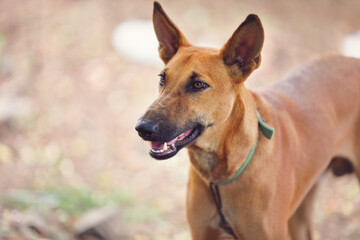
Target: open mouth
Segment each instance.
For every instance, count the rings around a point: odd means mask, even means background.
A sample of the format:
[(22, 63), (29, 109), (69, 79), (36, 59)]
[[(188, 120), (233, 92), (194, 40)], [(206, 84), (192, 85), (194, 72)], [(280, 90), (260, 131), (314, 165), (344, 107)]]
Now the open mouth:
[(201, 128), (199, 127), (194, 127), (184, 132), (173, 139), (167, 142), (151, 142), (151, 144), (150, 155), (156, 159), (160, 160), (167, 159), (173, 156), (182, 148), (192, 143), (201, 133)]

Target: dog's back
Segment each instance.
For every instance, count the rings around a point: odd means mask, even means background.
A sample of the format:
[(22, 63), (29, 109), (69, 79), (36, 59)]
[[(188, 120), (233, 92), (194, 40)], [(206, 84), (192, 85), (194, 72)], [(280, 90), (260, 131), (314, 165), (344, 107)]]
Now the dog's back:
[[(360, 180), (360, 73), (360, 60), (358, 59), (334, 55), (312, 61), (296, 71), (286, 79), (258, 92), (274, 110), (275, 128), (279, 130), (289, 146), (284, 153), (286, 159), (297, 164), (297, 179), (305, 179), (309, 176), (317, 176), (320, 174), (309, 173), (309, 168), (315, 171), (324, 170), (328, 164), (317, 164), (335, 159), (342, 159), (341, 163), (348, 162)], [(306, 163), (314, 164), (314, 167), (302, 165)], [(303, 159), (310, 158), (310, 162)]]
[[(350, 108), (356, 107), (354, 104), (360, 105), (360, 59), (346, 57), (338, 55), (332, 55), (309, 62), (284, 80), (277, 83), (269, 88), (270, 92), (277, 92), (277, 95), (288, 97), (295, 101), (299, 106), (323, 109), (325, 108), (318, 105), (321, 103), (326, 104), (324, 100), (335, 107), (336, 113), (340, 114), (349, 112)], [(269, 96), (269, 100), (278, 98)], [(321, 95), (321, 99), (317, 97)]]
[[(310, 62), (299, 69), (286, 79), (263, 91), (262, 95), (278, 110), (284, 109), (297, 124), (302, 122), (306, 125), (310, 132), (312, 128), (327, 128), (323, 130), (333, 134), (328, 138), (335, 139), (336, 143), (335, 149), (339, 149), (343, 139), (353, 139), (354, 143), (360, 134), (360, 59), (351, 58), (335, 55), (333, 55)], [(336, 150), (338, 155), (348, 154), (346, 151)], [(353, 137), (345, 137), (343, 136), (351, 133)], [(354, 150), (359, 144), (351, 148)], [(306, 129), (299, 129), (300, 132)], [(348, 157), (354, 158), (355, 156)]]

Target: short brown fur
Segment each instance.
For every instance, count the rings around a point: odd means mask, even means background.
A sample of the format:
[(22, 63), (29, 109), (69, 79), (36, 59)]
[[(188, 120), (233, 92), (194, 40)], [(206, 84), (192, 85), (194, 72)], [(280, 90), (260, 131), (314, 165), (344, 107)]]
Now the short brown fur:
[[(257, 146), (253, 159), (241, 176), (231, 183), (220, 187), (224, 213), (237, 237), (243, 240), (287, 240), (290, 233), (293, 240), (311, 239), (309, 217), (318, 179), (327, 168), (333, 158), (346, 159), (346, 163), (337, 161), (332, 165), (345, 166), (343, 172), (348, 173), (350, 168), (360, 177), (360, 60), (338, 56), (329, 56), (310, 62), (285, 80), (264, 89), (255, 91), (245, 88), (243, 83), (252, 71), (260, 65), (263, 32), (260, 20), (256, 15), (250, 15), (224, 46), (221, 50), (192, 46), (176, 26), (166, 15), (159, 4), (154, 3), (154, 25), (160, 44), (159, 53), (166, 65), (166, 84), (160, 88), (160, 95), (147, 111), (142, 119), (154, 119), (159, 122), (165, 122), (171, 126), (182, 128), (195, 121), (202, 123), (205, 129), (195, 142), (187, 147), (191, 163), (187, 197), (187, 216), (193, 239), (200, 240), (220, 239), (228, 236), (219, 226), (219, 216), (209, 190), (209, 182), (218, 182), (231, 178), (244, 161), (251, 148), (257, 141)], [(184, 87), (189, 78), (195, 71), (199, 78), (211, 86), (207, 89), (193, 94), (185, 91)], [(259, 131), (256, 110), (264, 118), (267, 124), (275, 128), (274, 138), (269, 140)]]

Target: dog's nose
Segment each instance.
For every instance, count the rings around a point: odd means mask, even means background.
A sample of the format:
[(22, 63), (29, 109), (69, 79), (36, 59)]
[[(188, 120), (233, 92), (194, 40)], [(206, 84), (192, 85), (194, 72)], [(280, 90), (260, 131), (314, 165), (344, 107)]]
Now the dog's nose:
[(158, 124), (150, 120), (141, 119), (137, 124), (135, 128), (138, 132), (141, 137), (147, 139), (153, 136), (157, 132), (158, 128)]

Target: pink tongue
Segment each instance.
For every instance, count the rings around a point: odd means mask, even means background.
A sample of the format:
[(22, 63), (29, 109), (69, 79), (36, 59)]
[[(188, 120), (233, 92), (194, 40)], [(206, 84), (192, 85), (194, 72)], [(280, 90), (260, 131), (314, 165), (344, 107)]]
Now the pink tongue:
[[(191, 133), (192, 129), (188, 130), (177, 137), (168, 142), (166, 142), (168, 146), (174, 145), (177, 140), (181, 140), (187, 136), (187, 135)], [(151, 148), (155, 150), (163, 149), (165, 142), (151, 142)]]
[[(151, 142), (151, 145), (152, 149), (156, 150), (163, 149), (165, 142)], [(179, 137), (177, 137), (168, 142), (166, 142), (168, 146), (172, 146), (176, 141)]]
[(152, 149), (163, 149), (164, 143), (165, 142), (151, 142), (151, 145)]

